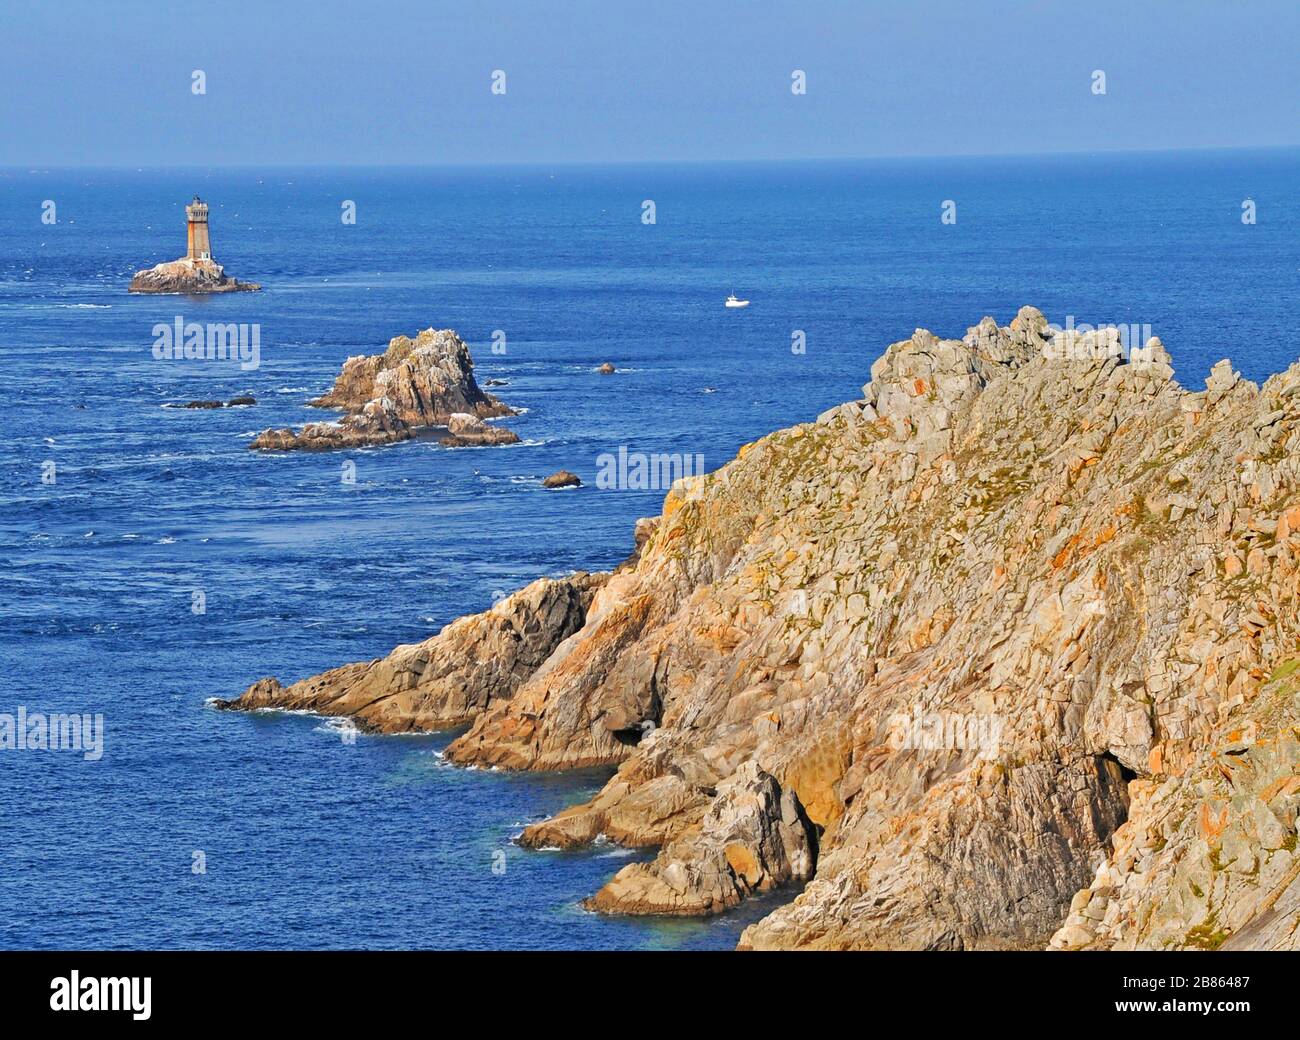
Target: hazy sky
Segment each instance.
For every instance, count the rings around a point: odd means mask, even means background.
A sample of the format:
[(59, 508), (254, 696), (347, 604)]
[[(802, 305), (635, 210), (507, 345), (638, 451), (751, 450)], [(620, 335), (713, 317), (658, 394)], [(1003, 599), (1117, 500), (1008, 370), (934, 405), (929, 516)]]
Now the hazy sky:
[[(460, 0), (170, 3), (128, 1), (19, 4), (6, 1), (0, 20), (0, 165), (172, 165), (497, 162), (847, 157), (1300, 144), (1300, 0), (1057, 0), (793, 2)], [(791, 94), (791, 72), (806, 72), (807, 94)], [(1093, 69), (1106, 72), (1106, 95), (1093, 94)], [(506, 72), (506, 95), (489, 90), (496, 69)], [(191, 92), (194, 69), (206, 73), (206, 95)]]

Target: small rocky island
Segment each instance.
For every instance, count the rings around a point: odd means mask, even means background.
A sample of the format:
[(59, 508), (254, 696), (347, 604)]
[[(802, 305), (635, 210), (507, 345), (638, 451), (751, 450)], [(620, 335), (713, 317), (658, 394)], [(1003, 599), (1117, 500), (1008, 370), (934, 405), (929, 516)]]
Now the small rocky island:
[(331, 391), (309, 402), (312, 407), (339, 409), (345, 413), (339, 421), (309, 423), (297, 432), (289, 428), (265, 430), (249, 444), (253, 450), (332, 450), (381, 445), (408, 440), (429, 429), (448, 428), (440, 443), (452, 447), (510, 444), (520, 440), (512, 430), (490, 426), (482, 420), (516, 414), (515, 410), (480, 389), (473, 375), (473, 363), (467, 346), (454, 331), (427, 329), (413, 339), (404, 335), (393, 338), (383, 354), (348, 357)]
[(196, 195), (191, 203), (186, 206), (187, 228), (187, 253), (185, 257), (136, 272), (129, 286), (128, 292), (162, 294), (206, 294), (260, 290), (260, 284), (239, 281), (225, 274), (224, 268), (212, 258), (208, 220), (208, 205)]
[(543, 480), (543, 487), (550, 489), (558, 489), (581, 486), (581, 481), (579, 477), (570, 471), (562, 469), (550, 475)]

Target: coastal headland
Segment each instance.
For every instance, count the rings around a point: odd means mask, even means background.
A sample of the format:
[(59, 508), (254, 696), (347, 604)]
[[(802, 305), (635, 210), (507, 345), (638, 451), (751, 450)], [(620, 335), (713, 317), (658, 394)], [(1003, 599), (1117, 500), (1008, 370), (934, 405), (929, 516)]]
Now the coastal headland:
[[(425, 641), (287, 685), (261, 678), (223, 709), (310, 709), (383, 734), (469, 725), (444, 753), (453, 764), (519, 770), (617, 768), (599, 794), (523, 831), (523, 846), (576, 848), (600, 839), (659, 850), (652, 862), (628, 864), (588, 899), (591, 909), (620, 914), (711, 914), (788, 883), (807, 882), (801, 893), (744, 931), (742, 948), (967, 949), (1298, 948), (1300, 767), (1300, 363), (1256, 386), (1219, 362), (1200, 392), (1178, 385), (1166, 347), (1155, 337), (1121, 356), (1101, 331), (1060, 347), (1041, 312), (1026, 306), (1006, 327), (987, 317), (953, 340), (919, 329), (876, 359), (860, 398), (745, 446), (722, 468), (675, 483), (658, 517), (638, 521), (634, 554), (613, 572), (539, 579), (482, 613), (459, 619)], [(353, 358), (326, 401), (372, 401), (383, 362)]]

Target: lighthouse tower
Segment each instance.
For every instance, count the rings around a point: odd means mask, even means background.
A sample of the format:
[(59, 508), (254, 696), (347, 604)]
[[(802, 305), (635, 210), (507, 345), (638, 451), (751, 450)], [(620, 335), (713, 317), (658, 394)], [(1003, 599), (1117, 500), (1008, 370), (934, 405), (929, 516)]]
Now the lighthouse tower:
[(188, 246), (186, 259), (191, 262), (199, 261), (212, 262), (212, 256), (209, 236), (208, 205), (195, 195), (193, 201), (186, 206), (187, 226), (187, 240)]
[(184, 257), (135, 272), (127, 291), (142, 293), (173, 293), (201, 294), (260, 290), (260, 284), (240, 281), (227, 275), (222, 266), (213, 259), (209, 234), (209, 205), (196, 195), (185, 208), (187, 223), (187, 251)]

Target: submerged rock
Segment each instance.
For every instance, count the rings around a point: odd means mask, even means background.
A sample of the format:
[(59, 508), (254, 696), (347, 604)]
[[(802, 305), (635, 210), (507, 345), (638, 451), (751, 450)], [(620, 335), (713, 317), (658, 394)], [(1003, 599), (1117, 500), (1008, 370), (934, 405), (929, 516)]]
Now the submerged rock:
[[(711, 913), (779, 884), (808, 879), (804, 892), (744, 931), (742, 947), (970, 949), (1298, 947), (1300, 904), (1300, 707), (1300, 363), (1258, 386), (1217, 365), (1204, 393), (1180, 388), (1163, 344), (1153, 341), (1122, 358), (1104, 335), (1058, 343), (1041, 312), (1025, 307), (1007, 327), (987, 317), (957, 341), (920, 330), (884, 351), (859, 399), (746, 446), (719, 471), (675, 483), (656, 523), (638, 522), (636, 553), (613, 574), (590, 578), (581, 611), (512, 663), (506, 697), (490, 669), (456, 675), (458, 716), (473, 722), (444, 752), (452, 764), (542, 770), (614, 765), (618, 771), (593, 798), (525, 829), (521, 845), (573, 847), (600, 839), (661, 849), (653, 862), (621, 870), (588, 904), (605, 912)], [(240, 702), (297, 704), (374, 720), (387, 700), (317, 702), (253, 688)], [(437, 724), (408, 704), (391, 727)], [(410, 691), (416, 681), (392, 678), (381, 690)], [(493, 611), (456, 624), (493, 625)]]
[(250, 395), (243, 395), (224, 402), (217, 400), (193, 400), (179, 406), (186, 409), (216, 409), (226, 407), (243, 407), (256, 405), (256, 398)]
[(516, 414), (514, 410), (480, 389), (473, 376), (473, 363), (467, 346), (453, 331), (426, 329), (414, 339), (404, 336), (393, 338), (384, 354), (348, 357), (331, 391), (308, 403), (315, 407), (341, 409), (344, 414), (339, 421), (310, 423), (297, 432), (291, 429), (266, 430), (249, 445), (254, 450), (325, 450), (371, 446), (408, 440), (427, 428), (447, 426), (454, 416), (463, 415), (461, 434), (451, 430), (443, 441), (452, 444), (499, 444), (516, 442), (519, 438), (509, 430), (489, 427), (472, 428), (465, 422)]

